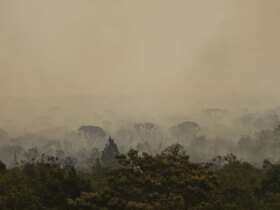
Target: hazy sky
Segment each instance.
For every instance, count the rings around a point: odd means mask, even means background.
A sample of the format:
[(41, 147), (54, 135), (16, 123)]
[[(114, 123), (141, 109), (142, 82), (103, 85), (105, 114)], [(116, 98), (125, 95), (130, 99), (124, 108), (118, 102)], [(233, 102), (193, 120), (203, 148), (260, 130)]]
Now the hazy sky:
[(77, 97), (88, 97), (89, 102), (101, 100), (113, 103), (106, 108), (117, 107), (124, 112), (128, 110), (156, 110), (181, 111), (194, 108), (219, 107), (225, 108), (267, 107), (279, 105), (280, 50), (280, 0), (106, 0), (0, 0), (0, 94), (1, 106), (5, 106), (12, 96), (24, 98), (17, 106), (30, 106), (30, 112), (37, 106), (44, 105), (46, 109), (53, 106), (52, 98), (59, 98), (59, 105), (73, 101), (74, 109), (80, 109)]

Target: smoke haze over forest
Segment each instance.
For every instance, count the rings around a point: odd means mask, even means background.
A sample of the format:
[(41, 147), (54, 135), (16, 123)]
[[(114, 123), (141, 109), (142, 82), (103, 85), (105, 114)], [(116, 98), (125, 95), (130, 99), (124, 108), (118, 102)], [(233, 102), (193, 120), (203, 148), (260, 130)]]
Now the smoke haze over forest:
[(277, 0), (233, 0), (225, 1), (221, 0), (205, 1), (199, 0), (177, 1), (157, 0), (148, 1), (108, 0), (103, 1), (93, 0), (76, 1), (72, 0), (46, 1), (40, 0), (15, 1), (4, 0), (0, 1), (0, 45), (0, 72), (1, 126), (8, 124), (29, 129), (38, 125), (38, 119), (54, 116), (58, 118), (58, 125), (63, 126), (64, 121), (94, 121), (104, 115), (104, 120), (111, 120), (115, 117), (126, 118), (154, 118), (149, 120), (157, 120), (168, 116), (185, 115), (208, 108), (220, 108), (234, 111), (268, 109), (279, 105), (278, 89), (279, 67), (278, 52), (280, 48), (278, 39), (280, 32), (278, 25), (280, 4)]
[[(280, 3), (276, 0), (214, 0), (210, 1), (194, 0), (177, 0), (173, 1), (161, 0), (84, 0), (80, 1), (70, 0), (47, 1), (39, 0), (0, 0), (0, 126), (3, 130), (1, 135), (5, 139), (6, 130), (10, 138), (36, 139), (36, 143), (41, 137), (54, 139), (65, 138), (71, 133), (71, 138), (76, 138), (78, 127), (85, 125), (100, 126), (106, 130), (106, 135), (112, 135), (136, 148), (143, 135), (136, 132), (140, 125), (156, 127), (161, 131), (144, 138), (154, 138), (152, 145), (159, 145), (163, 142), (169, 145), (175, 142), (173, 136), (190, 138), (186, 146), (192, 146), (192, 139), (200, 139), (204, 137), (225, 149), (222, 153), (240, 151), (229, 144), (243, 141), (249, 136), (257, 141), (262, 138), (261, 132), (266, 131), (269, 139), (278, 138), (276, 134), (279, 121), (279, 71), (280, 27)], [(200, 132), (187, 137), (172, 133), (177, 126), (185, 122), (191, 127), (197, 124)], [(136, 138), (135, 142), (131, 142), (128, 133)], [(30, 138), (30, 132), (39, 136)], [(270, 151), (263, 151), (263, 158)]]
[(0, 210), (7, 210), (214, 210), (280, 210), (280, 96), (279, 92), (280, 64), (280, 0), (0, 0)]

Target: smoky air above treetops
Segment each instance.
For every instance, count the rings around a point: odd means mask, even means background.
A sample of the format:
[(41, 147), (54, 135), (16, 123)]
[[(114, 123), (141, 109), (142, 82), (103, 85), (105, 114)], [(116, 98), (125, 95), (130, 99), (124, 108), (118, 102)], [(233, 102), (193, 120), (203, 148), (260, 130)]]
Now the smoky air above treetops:
[[(278, 92), (279, 62), (278, 55), (280, 30), (278, 26), (280, 3), (276, 0), (231, 0), (227, 1), (217, 0), (212, 1), (196, 0), (176, 0), (171, 2), (166, 0), (138, 1), (119, 0), (89, 1), (60, 0), (56, 1), (30, 0), (23, 2), (19, 0), (11, 1), (5, 0), (0, 2), (1, 47), (0, 51), (1, 107), (7, 99), (8, 107), (12, 104), (17, 107), (33, 107), (30, 109), (39, 109), (43, 107), (47, 110), (53, 105), (68, 106), (68, 103), (75, 103), (75, 110), (82, 109), (85, 103), (100, 103), (93, 110), (98, 111), (104, 107), (124, 114), (137, 111), (146, 113), (187, 112), (198, 108), (219, 107), (227, 109), (255, 109), (270, 108), (279, 105)], [(16, 104), (10, 101), (11, 97), (17, 99)]]
[[(161, 147), (177, 142), (183, 144), (195, 158), (200, 159), (196, 150), (204, 151), (205, 156), (238, 151), (245, 159), (258, 160), (251, 153), (256, 152), (263, 143), (261, 139), (270, 139), (267, 144), (268, 148), (263, 148), (260, 153), (263, 158), (278, 159), (269, 148), (277, 148), (276, 144), (279, 109), (279, 56), (280, 43), (278, 39), (280, 35), (279, 20), (280, 3), (276, 0), (215, 0), (211, 1), (201, 0), (145, 0), (141, 1), (127, 0), (85, 0), (81, 1), (69, 0), (47, 1), (39, 0), (15, 1), (1, 0), (0, 5), (0, 122), (2, 141), (23, 139), (19, 145), (29, 145), (30, 149), (40, 142), (40, 147), (50, 140), (60, 142), (68, 137), (77, 148), (86, 148), (89, 138), (79, 134), (79, 127), (84, 126), (96, 126), (104, 129), (106, 141), (111, 134), (122, 151), (134, 147), (155, 152)], [(139, 133), (139, 125), (149, 126), (155, 125), (151, 133), (145, 129)], [(252, 151), (243, 154), (241, 149), (247, 147), (246, 151)], [(242, 142), (242, 148), (238, 142)]]

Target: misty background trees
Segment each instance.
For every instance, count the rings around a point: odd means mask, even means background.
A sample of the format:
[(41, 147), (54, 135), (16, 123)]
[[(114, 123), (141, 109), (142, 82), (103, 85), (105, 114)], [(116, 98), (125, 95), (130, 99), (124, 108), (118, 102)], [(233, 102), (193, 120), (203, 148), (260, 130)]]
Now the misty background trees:
[(190, 156), (192, 161), (200, 162), (209, 160), (219, 155), (225, 155), (231, 153), (236, 155), (243, 160), (260, 165), (263, 160), (266, 159), (272, 162), (278, 162), (280, 157), (280, 128), (279, 111), (275, 110), (259, 113), (244, 113), (240, 115), (235, 115), (227, 111), (218, 109), (207, 109), (195, 118), (183, 120), (168, 126), (151, 122), (128, 122), (115, 124), (107, 122), (105, 126), (97, 125), (82, 125), (77, 128), (69, 129), (49, 129), (48, 131), (26, 132), (16, 136), (12, 131), (8, 132), (3, 129), (0, 130), (0, 159), (8, 166), (14, 166), (22, 161), (30, 161), (39, 157), (43, 154), (62, 158), (71, 157), (80, 169), (86, 170), (92, 166), (96, 159), (101, 159), (102, 153), (108, 141), (110, 135), (118, 146), (119, 153), (125, 153), (132, 149), (151, 154), (157, 154), (163, 151), (167, 147), (173, 144), (178, 144), (182, 145)]

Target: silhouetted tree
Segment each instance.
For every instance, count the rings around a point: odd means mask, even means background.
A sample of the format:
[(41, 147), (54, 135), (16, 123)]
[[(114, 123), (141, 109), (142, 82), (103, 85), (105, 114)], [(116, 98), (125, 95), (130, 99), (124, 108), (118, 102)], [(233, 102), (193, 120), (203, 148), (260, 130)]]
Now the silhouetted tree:
[(116, 166), (117, 162), (116, 157), (120, 154), (118, 148), (117, 144), (114, 141), (111, 137), (109, 137), (108, 144), (107, 143), (102, 153), (101, 158), (102, 163), (104, 166), (105, 167), (111, 167)]
[(0, 173), (4, 172), (6, 170), (6, 166), (5, 163), (3, 163), (0, 159)]

